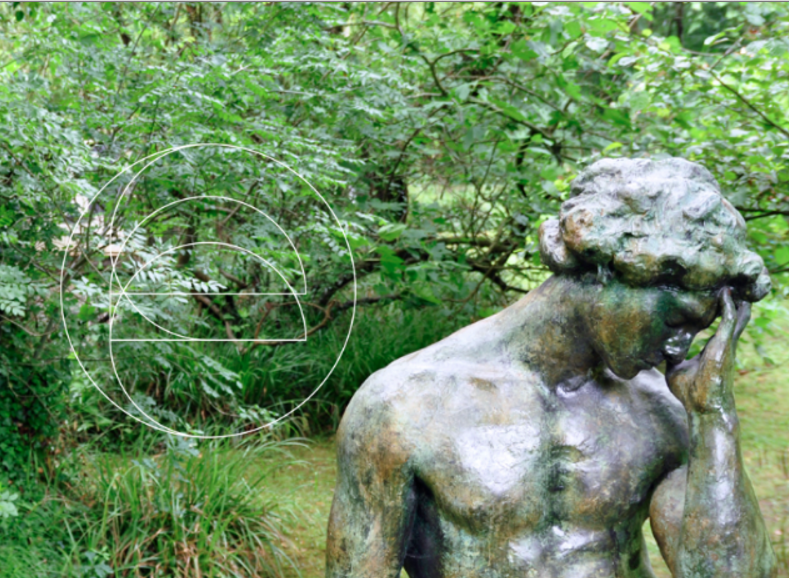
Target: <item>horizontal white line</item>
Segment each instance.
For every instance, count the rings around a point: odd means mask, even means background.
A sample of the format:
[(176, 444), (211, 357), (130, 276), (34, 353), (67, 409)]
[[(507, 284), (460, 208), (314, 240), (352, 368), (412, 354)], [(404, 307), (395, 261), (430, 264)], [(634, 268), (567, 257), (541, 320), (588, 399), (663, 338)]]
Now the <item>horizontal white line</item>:
[(118, 291), (113, 293), (114, 296), (128, 295), (139, 296), (189, 296), (193, 295), (234, 296), (294, 296), (292, 295), (303, 296), (308, 294), (302, 292), (296, 293), (289, 292), (273, 293), (262, 293), (256, 292), (252, 293), (238, 292), (229, 292), (225, 293), (213, 292), (201, 292), (197, 291), (193, 292), (127, 292)]
[(300, 339), (238, 339), (234, 340), (230, 339), (181, 339), (177, 338), (169, 339), (159, 339), (127, 338), (129, 339), (112, 338), (109, 342), (307, 342), (306, 338)]

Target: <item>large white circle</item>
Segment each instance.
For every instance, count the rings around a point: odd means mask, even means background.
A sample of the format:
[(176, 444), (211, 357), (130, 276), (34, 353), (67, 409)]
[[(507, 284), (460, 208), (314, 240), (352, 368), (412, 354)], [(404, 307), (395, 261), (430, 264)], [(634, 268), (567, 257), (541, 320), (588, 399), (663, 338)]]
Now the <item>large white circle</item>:
[[(111, 404), (133, 419), (145, 425), (169, 434), (198, 439), (220, 439), (249, 434), (271, 427), (294, 413), (312, 398), (331, 376), (345, 351), (352, 332), (355, 318), (357, 301), (357, 280), (353, 254), (344, 228), (330, 205), (315, 187), (289, 166), (269, 156), (249, 148), (235, 145), (212, 143), (198, 143), (174, 147), (145, 157), (125, 168), (103, 186), (90, 200), (82, 211), (65, 244), (60, 280), (60, 294), (61, 316), (68, 342), (78, 364), (90, 381)], [(266, 159), (287, 170), (309, 187), (326, 207), (332, 216), (345, 242), (351, 266), (353, 281), (353, 302), (349, 327), (340, 352), (327, 374), (314, 390), (302, 402), (285, 414), (263, 425), (247, 431), (222, 435), (208, 435), (185, 433), (171, 429), (162, 425), (142, 411), (133, 401), (121, 383), (121, 388), (127, 397), (151, 422), (147, 422), (128, 412), (107, 395), (94, 380), (81, 361), (72, 341), (66, 321), (63, 294), (67, 259), (77, 224), (88, 214), (91, 206), (101, 193), (123, 174), (134, 167), (151, 159), (133, 177), (122, 192), (121, 197), (126, 195), (130, 187), (145, 169), (164, 156), (181, 150), (196, 147), (220, 147), (244, 151)], [(122, 199), (114, 207), (108, 230), (111, 230)], [(117, 259), (112, 259), (112, 271), (110, 277), (110, 296)], [(115, 374), (114, 361), (113, 368)]]

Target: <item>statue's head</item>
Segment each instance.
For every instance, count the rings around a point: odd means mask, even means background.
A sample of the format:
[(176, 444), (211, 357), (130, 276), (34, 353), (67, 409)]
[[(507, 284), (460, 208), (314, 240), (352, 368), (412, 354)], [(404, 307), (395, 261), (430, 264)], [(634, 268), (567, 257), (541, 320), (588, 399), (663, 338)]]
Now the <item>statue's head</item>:
[(714, 178), (705, 168), (677, 157), (656, 161), (641, 159), (603, 159), (584, 169), (571, 185), (571, 198), (562, 205), (559, 218), (544, 222), (540, 230), (540, 250), (544, 263), (557, 274), (588, 280), (594, 297), (588, 311), (589, 324), (600, 353), (615, 373), (626, 378), (667, 358), (676, 361), (685, 355), (695, 334), (714, 322), (722, 289), (729, 287), (734, 300), (757, 302), (770, 291), (770, 279), (761, 257), (745, 248), (746, 224), (741, 215), (721, 194)]

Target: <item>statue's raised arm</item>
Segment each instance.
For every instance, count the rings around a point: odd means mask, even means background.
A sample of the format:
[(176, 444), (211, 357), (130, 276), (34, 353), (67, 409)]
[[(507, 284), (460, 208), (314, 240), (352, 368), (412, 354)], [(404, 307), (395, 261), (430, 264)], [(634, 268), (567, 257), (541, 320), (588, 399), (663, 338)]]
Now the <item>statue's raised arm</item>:
[[(354, 395), (338, 431), (339, 478), (328, 529), (327, 573), (335, 576), (396, 576), (403, 566), (410, 576), (566, 576), (589, 577), (652, 576), (641, 527), (648, 516), (667, 563), (676, 576), (769, 576), (775, 565), (775, 557), (741, 456), (738, 425), (732, 391), (735, 346), (749, 318), (749, 304), (766, 296), (771, 284), (761, 258), (745, 248), (745, 223), (705, 168), (681, 159), (648, 160), (606, 159), (591, 165), (577, 177), (558, 218), (541, 226), (541, 256), (554, 275), (517, 303), (375, 373)], [(685, 360), (694, 336), (721, 316), (718, 329), (698, 358)], [(666, 360), (667, 378), (654, 368)]]

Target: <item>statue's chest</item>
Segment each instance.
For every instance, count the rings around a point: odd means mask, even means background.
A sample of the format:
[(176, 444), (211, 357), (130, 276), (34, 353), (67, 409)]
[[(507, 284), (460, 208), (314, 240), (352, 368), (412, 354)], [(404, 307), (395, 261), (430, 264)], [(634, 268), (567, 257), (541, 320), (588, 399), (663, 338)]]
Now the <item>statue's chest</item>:
[(613, 396), (587, 400), (583, 394), (527, 408), (516, 405), (493, 416), (482, 412), (470, 417), (468, 423), (446, 424), (442, 443), (420, 467), (420, 476), (430, 489), (440, 511), (463, 526), (487, 532), (494, 526), (510, 532), (567, 523), (592, 528), (608, 527), (633, 514), (644, 505), (654, 482), (662, 473), (675, 450), (671, 433), (658, 417), (634, 406), (628, 398)]

